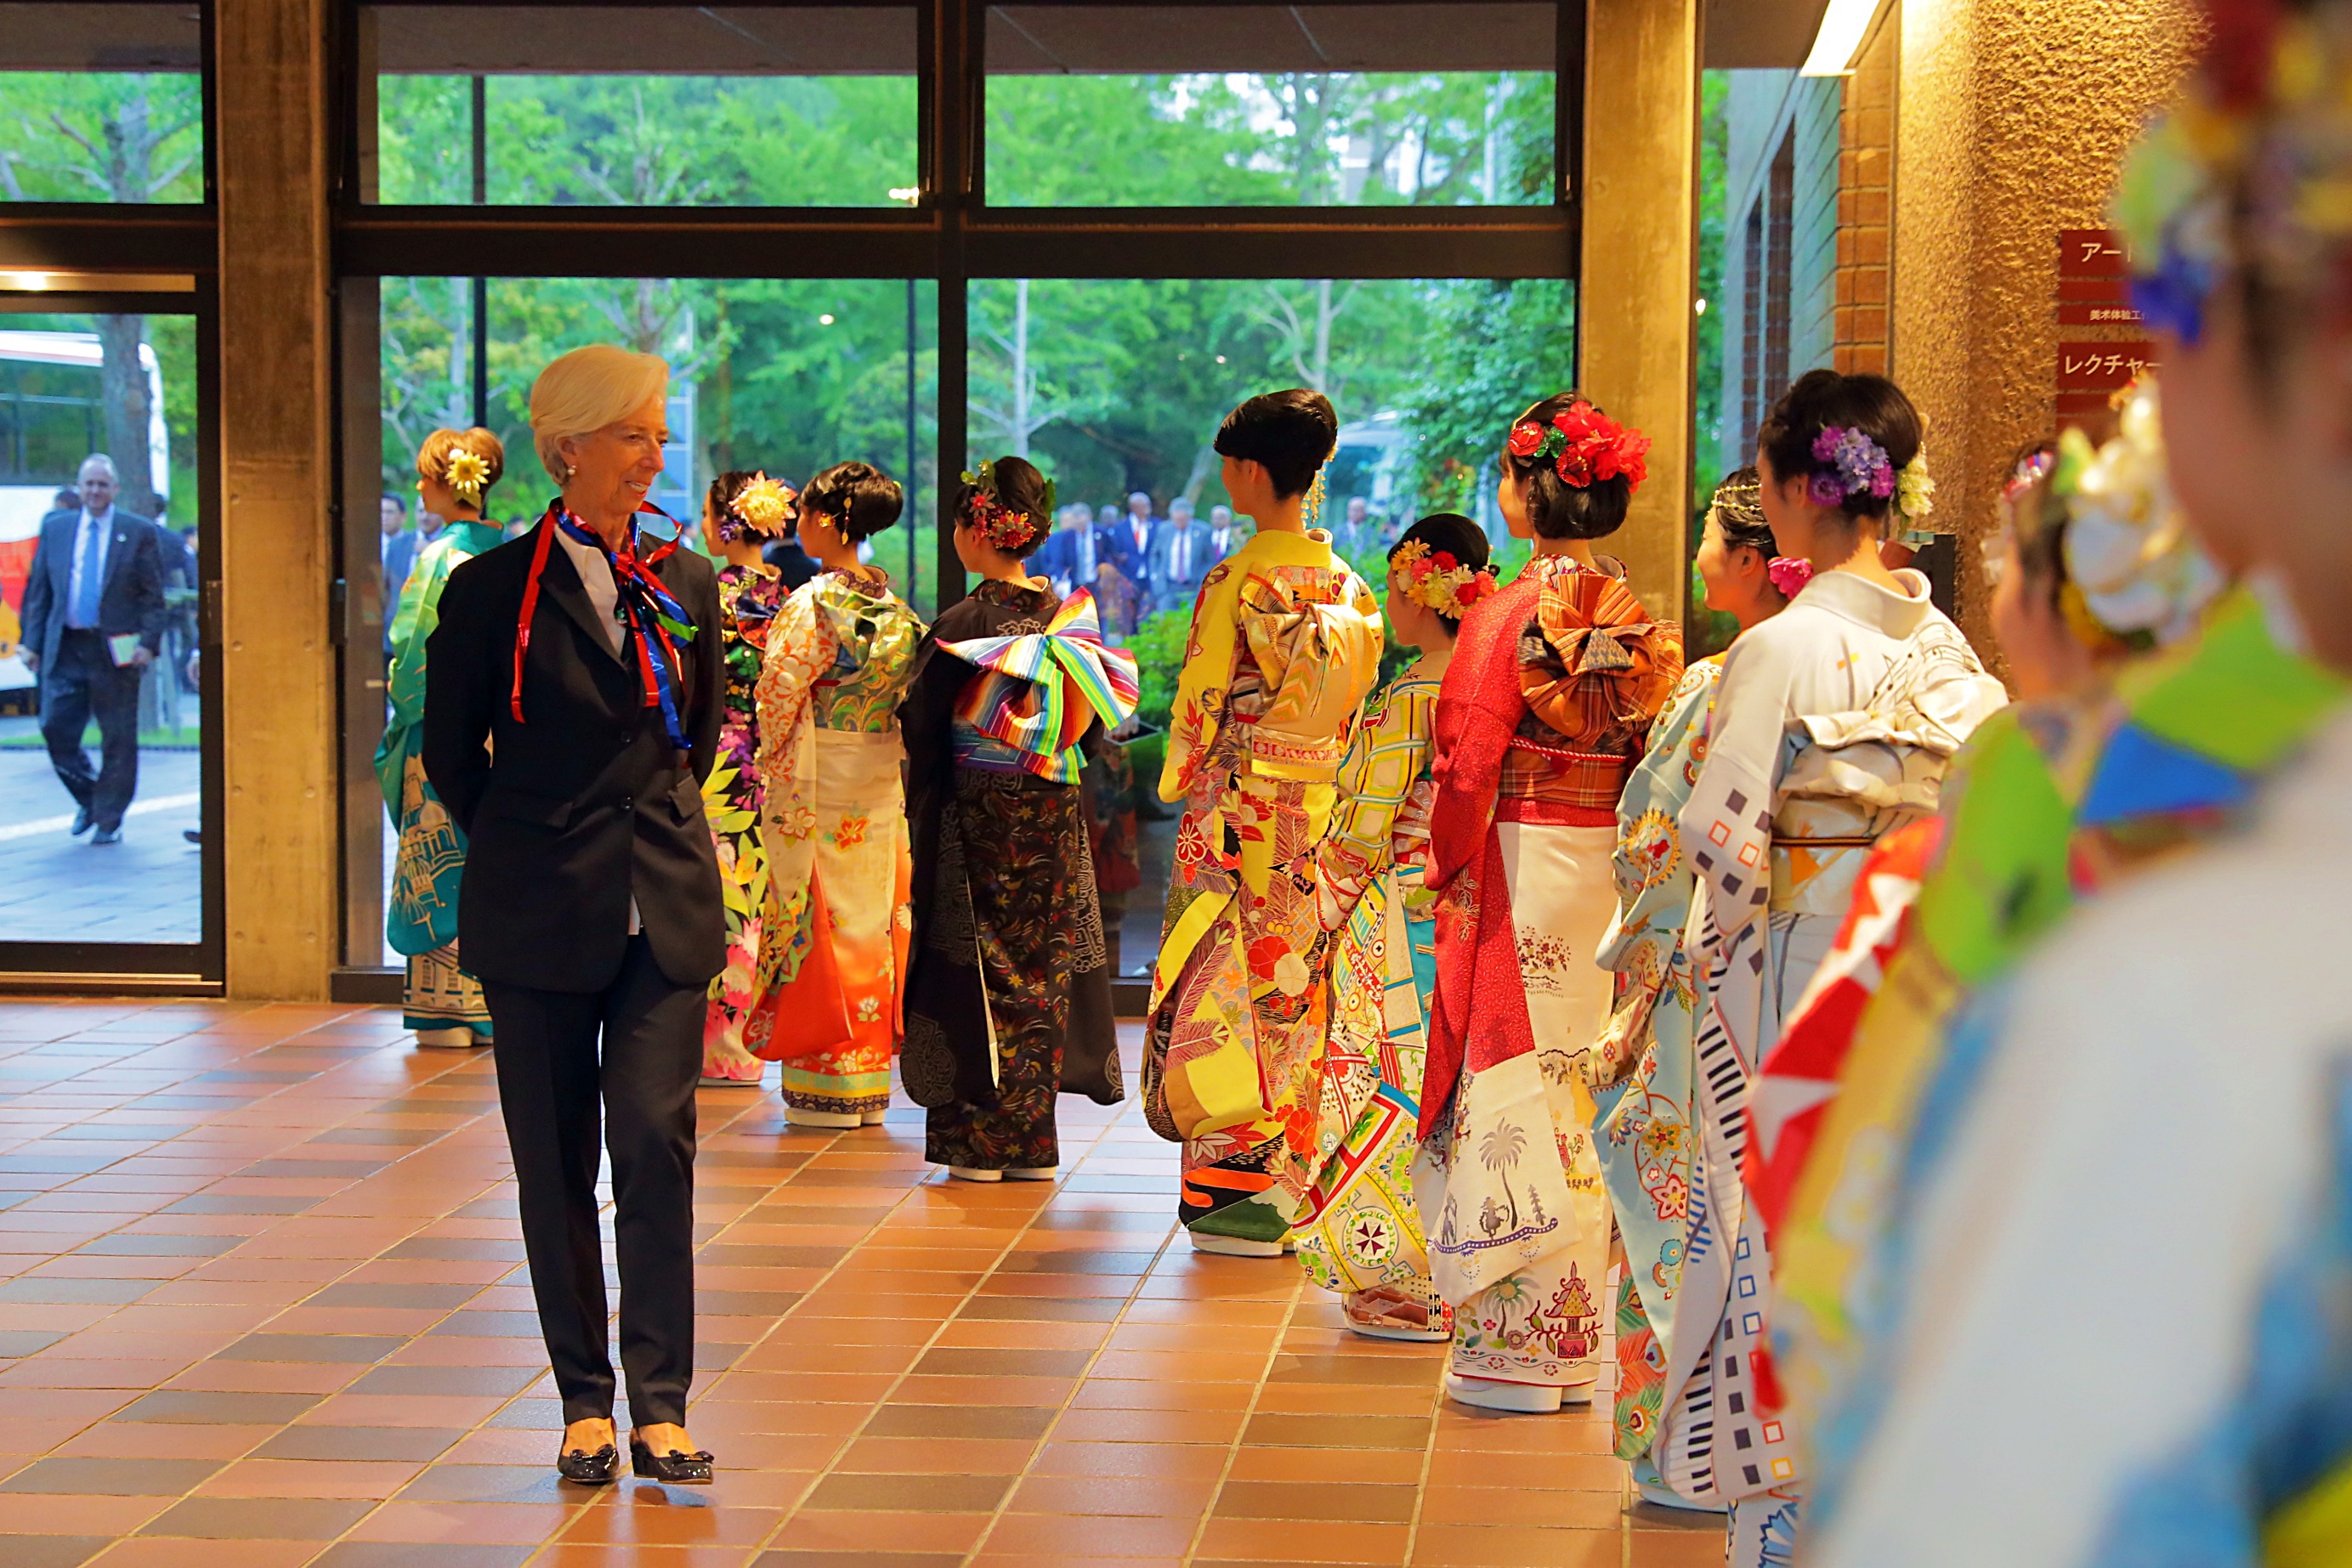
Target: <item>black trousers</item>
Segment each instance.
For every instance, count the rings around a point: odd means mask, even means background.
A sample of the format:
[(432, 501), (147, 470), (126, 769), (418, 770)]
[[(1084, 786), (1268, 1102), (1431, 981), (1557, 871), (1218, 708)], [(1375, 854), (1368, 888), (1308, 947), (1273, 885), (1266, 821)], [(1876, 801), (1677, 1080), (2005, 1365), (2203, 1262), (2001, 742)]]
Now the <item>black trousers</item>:
[[(100, 829), (118, 828), (135, 790), (139, 756), (136, 723), (141, 669), (114, 665), (102, 635), (94, 630), (65, 629), (58, 636), (54, 661), (41, 671), (41, 733), (55, 770), (66, 789)], [(101, 736), (100, 768), (93, 773), (82, 743), (87, 726), (95, 716)]]
[(567, 1422), (611, 1416), (614, 1391), (596, 1197), (601, 1098), (603, 1143), (611, 1155), (620, 1299), (620, 1343), (629, 1407), (635, 1425), (682, 1424), (692, 1374), (695, 1323), (692, 1188), (705, 987), (680, 987), (663, 975), (644, 936), (630, 938), (620, 974), (602, 993), (567, 993), (485, 982), (501, 1103), (520, 1190), (520, 1218), (537, 1308)]

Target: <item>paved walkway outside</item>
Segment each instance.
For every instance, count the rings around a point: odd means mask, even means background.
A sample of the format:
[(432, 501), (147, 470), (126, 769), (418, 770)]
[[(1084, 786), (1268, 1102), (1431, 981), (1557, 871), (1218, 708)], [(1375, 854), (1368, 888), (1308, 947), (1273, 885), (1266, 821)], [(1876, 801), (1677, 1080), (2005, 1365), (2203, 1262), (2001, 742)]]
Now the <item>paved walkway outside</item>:
[(1129, 1105), (1108, 1111), (1065, 1101), (1065, 1179), (991, 1186), (949, 1182), (920, 1160), (921, 1112), (895, 1108), (886, 1126), (835, 1135), (784, 1131), (770, 1093), (705, 1092), (698, 1210), (702, 1348), (691, 1428), (722, 1466), (715, 1487), (568, 1489), (548, 1469), (558, 1421), (530, 1302), (490, 1064), (483, 1056), (417, 1051), (389, 1010), (91, 1003), (0, 1005), (0, 1561), (14, 1568), (229, 1564), (236, 1568), (480, 1568), (609, 1563), (782, 1568), (1344, 1563), (1681, 1568), (1720, 1563), (1720, 1525), (1633, 1505), (1597, 1416), (1482, 1417), (1440, 1401), (1437, 1350), (1353, 1337), (1291, 1261), (1197, 1257), (1172, 1236), (1173, 1155)]
[[(200, 829), (201, 755), (194, 749), (143, 751), (137, 791), (119, 844), (99, 846), (68, 832), (75, 808), (43, 749), (0, 747), (0, 941), (197, 942), (202, 936), (201, 849), (184, 839), (184, 830)], [(0, 732), (28, 733), (35, 720), (0, 719)]]

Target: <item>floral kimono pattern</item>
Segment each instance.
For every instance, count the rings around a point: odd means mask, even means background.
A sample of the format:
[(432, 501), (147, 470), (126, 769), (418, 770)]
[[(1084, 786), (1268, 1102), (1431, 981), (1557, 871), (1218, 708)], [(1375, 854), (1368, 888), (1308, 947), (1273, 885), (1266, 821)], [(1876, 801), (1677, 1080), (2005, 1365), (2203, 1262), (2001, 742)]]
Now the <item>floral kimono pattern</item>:
[[(1103, 648), (1084, 590), (1061, 605), (1044, 589), (991, 579), (944, 612), (925, 641), (901, 718), (906, 738), (913, 851), (914, 929), (903, 1073), (909, 1097), (928, 1109), (926, 1156), (936, 1164), (982, 1169), (1054, 1169), (1059, 1163), (1055, 1105), (1059, 1092), (1076, 1092), (1106, 1105), (1124, 1098), (1110, 990), (1110, 958), (1096, 898), (1085, 796), (1075, 779), (1084, 747), (1134, 711), (1134, 664), (1123, 652)], [(1005, 683), (1014, 668), (1034, 674)]]
[(1376, 674), (1383, 635), (1379, 606), (1367, 585), (1332, 551), (1327, 533), (1260, 532), (1202, 579), (1176, 698), (1160, 793), (1183, 802), (1160, 952), (1154, 967), (1145, 1067), (1146, 1118), (1160, 1135), (1185, 1145), (1179, 1215), (1194, 1230), (1261, 1243), (1284, 1240), (1304, 1209), (1318, 1132), (1318, 1076), (1328, 1002), (1323, 975), (1331, 938), (1320, 920), (1311, 861), (1335, 808), (1334, 779)]
[(890, 1063), (900, 1037), (908, 933), (909, 848), (900, 775), (902, 750), (897, 717), (924, 627), (877, 569), (820, 574), (790, 595), (770, 626), (756, 692), (761, 826), (770, 883), (761, 915), (757, 985), (744, 1040), (755, 1057), (781, 1061), (782, 1096), (791, 1106), (832, 1113), (879, 1114), (888, 1103)]
[(1699, 882), (1697, 960), (1706, 1003), (1696, 1045), (1701, 1074), (1719, 1077), (1724, 1090), (1707, 1098), (1700, 1137), (1717, 1188), (1687, 1246), (1676, 1311), (1685, 1342), (1712, 1349), (1669, 1369), (1655, 1452), (1664, 1482), (1688, 1499), (1733, 1504), (1732, 1568), (1748, 1568), (1795, 1531), (1801, 1506), (1798, 1435), (1767, 1341), (1772, 1309), (1770, 1255), (1762, 1218), (1738, 1177), (1751, 1136), (1769, 1145), (1783, 1107), (1750, 1100), (1759, 1070), (1832, 947), (1872, 848), (1889, 833), (1936, 811), (1952, 755), (2007, 698), (1950, 621), (1929, 603), (1925, 578), (1905, 570), (1894, 591), (1843, 571), (1817, 574), (1780, 614), (1744, 633), (1727, 655), (1706, 739), (1708, 753), (1676, 821)]
[(1594, 1140), (1623, 1251), (1615, 1321), (1619, 1377), (1612, 1424), (1615, 1453), (1653, 1480), (1646, 1457), (1659, 1428), (1669, 1368), (1683, 1349), (1675, 1307), (1695, 1213), (1706, 1211), (1706, 1174), (1711, 1164), (1699, 1148), (1704, 1120), (1695, 1042), (1700, 999), (1690, 948), (1695, 878), (1675, 821), (1706, 758), (1706, 731), (1722, 667), (1719, 659), (1706, 659), (1689, 667), (1652, 732), (1649, 750), (1629, 781), (1620, 803), (1614, 865), (1618, 914), (1596, 957), (1615, 975), (1613, 1009), (1593, 1053)]
[(1438, 889), (1436, 981), (1413, 1188), (1429, 1236), (1435, 1286), (1455, 1313), (1452, 1368), (1459, 1375), (1565, 1389), (1595, 1382), (1611, 1226), (1609, 1207), (1593, 1145), (1588, 1053), (1609, 1012), (1608, 977), (1592, 960), (1616, 908), (1611, 863), (1617, 802), (1654, 720), (1683, 674), (1679, 632), (1656, 622), (1618, 578), (1549, 555), (1466, 616), (1437, 709), (1430, 877)]
[(2065, 919), (2077, 902), (2242, 823), (2258, 783), (2303, 746), (2346, 694), (2343, 681), (2273, 643), (2250, 594), (2223, 599), (2193, 639), (2124, 670), (2112, 685), (2073, 698), (2013, 707), (1985, 724), (1955, 764), (1942, 816), (1883, 842), (1864, 874), (1865, 885), (1911, 895), (1859, 897), (1832, 958), (1765, 1067), (1759, 1092), (1807, 1107), (1786, 1120), (1755, 1184), (1776, 1255), (1775, 1356), (1822, 1476), (1815, 1500), (1833, 1512), (1835, 1491), (1878, 1406), (1864, 1383), (1898, 1314), (1888, 1286), (1902, 1249), (1895, 1233), (1897, 1179), (1941, 1144), (1958, 1100), (1931, 1089), (1945, 1070), (1959, 1010)]
[(484, 523), (458, 520), (424, 548), (404, 586), (391, 632), (394, 655), (386, 684), (391, 713), (374, 759), (379, 783), (399, 839), (387, 915), (386, 943), (407, 958), (404, 994), (404, 1026), (445, 1036), (467, 1030), (479, 1041), (488, 1040), (492, 1025), (479, 984), (460, 967), (457, 943), (457, 915), (466, 846), (465, 835), (443, 806), (425, 775), (422, 754), (426, 644), (437, 623), (438, 600), (455, 567), (503, 542), (499, 528)]
[(769, 625), (782, 603), (781, 579), (770, 569), (728, 566), (718, 573), (724, 671), (723, 712), (718, 758), (702, 788), (719, 865), (728, 933), (727, 966), (710, 986), (704, 1036), (704, 1080), (757, 1083), (763, 1066), (743, 1045), (744, 1028), (751, 1006), (760, 947), (761, 915), (767, 897), (766, 860), (760, 838), (761, 791), (758, 770), (758, 729), (755, 695)]
[(1329, 1032), (1320, 1072), (1315, 1172), (1297, 1228), (1300, 1261), (1311, 1281), (1336, 1292), (1400, 1294), (1436, 1322), (1445, 1310), (1431, 1279), (1427, 1249), (1411, 1186), (1425, 1049), (1425, 1016), (1435, 973), (1433, 899), (1423, 886), (1422, 861), (1433, 789), (1429, 777), (1432, 727), (1447, 652), (1421, 657), (1398, 674), (1368, 711), (1337, 778), (1340, 803), (1317, 860), (1320, 923), (1337, 937), (1329, 967)]

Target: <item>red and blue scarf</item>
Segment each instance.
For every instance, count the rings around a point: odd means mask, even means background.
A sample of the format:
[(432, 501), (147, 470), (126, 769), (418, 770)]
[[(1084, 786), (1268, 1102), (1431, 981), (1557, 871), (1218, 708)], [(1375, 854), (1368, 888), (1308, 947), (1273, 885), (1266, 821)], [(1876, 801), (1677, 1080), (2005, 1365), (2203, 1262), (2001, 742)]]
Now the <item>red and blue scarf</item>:
[(659, 707), (670, 744), (679, 752), (691, 749), (682, 725), (677, 691), (680, 665), (678, 646), (696, 636), (695, 625), (653, 569), (679, 548), (680, 538), (667, 539), (641, 554), (638, 525), (632, 517), (625, 545), (618, 551), (608, 549), (599, 536), (574, 518), (559, 502), (551, 503), (542, 523), (524, 591), (515, 648), (511, 708), (517, 723), (524, 722), (522, 705), (523, 674), (540, 589), (554, 531), (560, 528), (571, 540), (595, 548), (609, 562), (617, 591), (617, 604), (636, 653), (646, 707)]

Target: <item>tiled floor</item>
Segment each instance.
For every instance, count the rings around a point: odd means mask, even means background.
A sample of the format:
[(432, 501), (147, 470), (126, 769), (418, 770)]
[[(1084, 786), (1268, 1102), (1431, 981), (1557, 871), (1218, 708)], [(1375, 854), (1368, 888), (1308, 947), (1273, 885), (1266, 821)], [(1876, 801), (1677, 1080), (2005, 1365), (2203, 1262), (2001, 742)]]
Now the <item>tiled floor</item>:
[(1720, 1527), (1633, 1506), (1595, 1416), (1478, 1417), (1439, 1400), (1437, 1352), (1349, 1336), (1291, 1261), (1200, 1258), (1171, 1240), (1171, 1155), (1135, 1113), (1066, 1102), (1065, 1180), (989, 1187), (945, 1181), (920, 1160), (920, 1112), (894, 1110), (887, 1126), (832, 1136), (784, 1131), (772, 1095), (705, 1093), (698, 1210), (702, 1367), (690, 1425), (723, 1467), (713, 1488), (570, 1490), (548, 1469), (557, 1420), (529, 1297), (488, 1061), (413, 1048), (390, 1012), (323, 1008), (0, 1003), (0, 1563), (16, 1568), (81, 1564), (470, 1568), (614, 1563), (812, 1568), (1287, 1563), (1676, 1568), (1720, 1562)]

